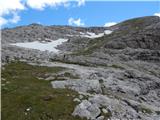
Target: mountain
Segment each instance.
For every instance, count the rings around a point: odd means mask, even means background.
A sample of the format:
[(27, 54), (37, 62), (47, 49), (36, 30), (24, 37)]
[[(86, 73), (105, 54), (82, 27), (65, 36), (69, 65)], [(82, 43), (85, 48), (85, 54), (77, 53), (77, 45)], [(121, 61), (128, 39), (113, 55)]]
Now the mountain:
[[(23, 26), (10, 29), (2, 29), (2, 60), (3, 66), (11, 64), (13, 63), (10, 61), (21, 61), (34, 66), (61, 67), (65, 68), (67, 72), (67, 76), (63, 75), (61, 79), (57, 77), (63, 73), (48, 74), (47, 78), (41, 75), (41, 79), (49, 79), (54, 90), (64, 89), (76, 91), (80, 96), (73, 98), (77, 103), (70, 116), (78, 116), (82, 118), (98, 120), (117, 119), (156, 120), (160, 119), (160, 44), (160, 17), (152, 16), (146, 16), (148, 17), (143, 17), (127, 20), (110, 27), (83, 27), (61, 26), (44, 26), (37, 24), (32, 24), (27, 26)], [(48, 51), (49, 45), (51, 45), (50, 52)], [(51, 48), (53, 44), (54, 49)]]

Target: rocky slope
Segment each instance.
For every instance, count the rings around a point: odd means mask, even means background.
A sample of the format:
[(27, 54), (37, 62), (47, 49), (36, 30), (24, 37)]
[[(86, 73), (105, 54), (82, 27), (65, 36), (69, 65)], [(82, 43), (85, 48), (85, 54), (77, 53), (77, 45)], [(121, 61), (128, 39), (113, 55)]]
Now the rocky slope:
[[(81, 97), (73, 99), (79, 103), (75, 108), (72, 114), (73, 115), (95, 120), (120, 119), (125, 119), (160, 120), (160, 45), (160, 18), (158, 17), (148, 16), (150, 17), (144, 17), (128, 20), (108, 28), (98, 27), (86, 28), (63, 26), (44, 26), (36, 24), (10, 29), (6, 29), (2, 30), (2, 62), (8, 62), (11, 60), (24, 60), (30, 64), (35, 65), (47, 66), (51, 67), (58, 66), (68, 68), (71, 73), (79, 76), (79, 80), (70, 79), (66, 78), (65, 80), (55, 80), (51, 82), (53, 88), (71, 89), (79, 92), (80, 96)], [(10, 43), (40, 41), (55, 40), (60, 38), (64, 38), (69, 40), (62, 44), (57, 46), (57, 49), (61, 50), (57, 55), (53, 52), (41, 51), (35, 49), (31, 49), (14, 46)]]

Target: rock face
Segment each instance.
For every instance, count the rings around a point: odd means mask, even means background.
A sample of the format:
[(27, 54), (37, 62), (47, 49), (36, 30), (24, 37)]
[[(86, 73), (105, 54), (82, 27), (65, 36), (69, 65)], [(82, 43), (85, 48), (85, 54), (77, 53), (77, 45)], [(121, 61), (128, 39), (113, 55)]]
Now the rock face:
[[(77, 91), (83, 97), (73, 99), (74, 101), (79, 103), (75, 108), (72, 115), (94, 120), (105, 120), (109, 119), (113, 120), (118, 119), (153, 120), (160, 120), (160, 52), (160, 17), (149, 16), (151, 17), (144, 17), (128, 20), (108, 28), (100, 27), (82, 28), (78, 27), (60, 26), (45, 26), (34, 24), (27, 26), (10, 29), (6, 29), (2, 30), (2, 62), (6, 63), (12, 60), (23, 60), (31, 64), (37, 64), (45, 66), (59, 66), (68, 68), (74, 74), (80, 77), (77, 79), (71, 79), (67, 76), (65, 80), (59, 80), (55, 78), (51, 83), (53, 88), (71, 89)], [(36, 50), (20, 48), (15, 46), (11, 46), (10, 43), (36, 41), (41, 41), (45, 39), (50, 39), (54, 40), (60, 38), (65, 38), (69, 40), (56, 48), (62, 51), (60, 54), (51, 53), (46, 51), (44, 52)], [(82, 34), (91, 33), (95, 35), (102, 34), (105, 30), (112, 31), (110, 34), (105, 34), (101, 37), (95, 38), (84, 37)], [(50, 80), (51, 76), (47, 78)]]
[[(117, 36), (119, 34), (124, 34), (124, 36), (119, 37), (118, 40), (116, 39), (108, 42), (105, 46), (105, 48), (118, 49), (123, 49), (127, 47), (133, 48), (135, 49), (139, 48), (143, 49), (158, 50), (160, 49), (159, 47), (160, 45), (160, 37), (159, 33), (160, 27), (160, 22), (159, 24), (160, 18), (158, 17), (153, 17), (148, 20), (147, 19), (149, 18), (139, 18), (128, 21), (126, 21), (119, 25), (119, 29), (116, 31), (114, 32), (117, 32)], [(125, 26), (126, 28), (123, 27)], [(149, 20), (151, 19), (151, 21)]]

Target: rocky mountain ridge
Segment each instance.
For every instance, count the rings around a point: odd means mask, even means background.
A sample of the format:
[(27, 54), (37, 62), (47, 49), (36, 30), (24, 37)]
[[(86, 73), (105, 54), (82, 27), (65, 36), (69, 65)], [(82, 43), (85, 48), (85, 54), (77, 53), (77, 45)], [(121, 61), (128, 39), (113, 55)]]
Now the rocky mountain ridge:
[[(71, 89), (78, 92), (81, 96), (81, 97), (73, 99), (78, 102), (78, 104), (71, 115), (94, 120), (105, 120), (109, 119), (113, 120), (118, 119), (131, 120), (129, 119), (142, 120), (159, 120), (160, 118), (160, 65), (160, 17), (150, 16), (148, 17), (144, 17), (128, 20), (108, 28), (102, 27), (96, 27), (86, 28), (63, 26), (45, 26), (34, 24), (27, 26), (10, 29), (6, 29), (2, 30), (2, 62), (8, 62), (15, 59), (17, 60), (24, 61), (32, 65), (49, 66), (47, 67), (61, 66), (70, 69), (70, 72), (79, 76), (77, 80), (73, 79), (57, 80), (51, 81), (52, 87), (55, 89)], [(65, 38), (69, 40), (56, 47), (62, 52), (56, 54), (53, 52), (42, 51), (9, 45), (12, 43), (40, 41), (38, 42), (46, 41), (48, 44), (48, 39), (53, 41), (60, 38)], [(110, 34), (105, 34), (105, 31), (110, 31)]]

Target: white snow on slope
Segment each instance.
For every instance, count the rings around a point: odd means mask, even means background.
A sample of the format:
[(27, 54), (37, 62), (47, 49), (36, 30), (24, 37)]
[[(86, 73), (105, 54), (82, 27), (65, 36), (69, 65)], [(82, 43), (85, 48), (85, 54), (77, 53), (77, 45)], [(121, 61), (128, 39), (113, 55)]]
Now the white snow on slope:
[(51, 52), (58, 53), (59, 51), (56, 47), (64, 42), (65, 42), (69, 39), (64, 39), (60, 38), (60, 39), (49, 42), (44, 42), (46, 43), (37, 41), (32, 42), (18, 43), (11, 44), (11, 45), (15, 45), (15, 46), (27, 48), (32, 49), (36, 49), (42, 51), (47, 51)]
[(108, 35), (112, 33), (112, 31), (110, 30), (105, 30), (104, 33), (94, 34), (96, 33), (90, 32), (84, 33), (80, 32), (81, 36), (82, 37), (91, 38), (92, 39), (102, 37), (105, 35)]
[(87, 35), (93, 36), (97, 35), (95, 33), (91, 32), (87, 32)]
[(105, 30), (104, 33), (106, 35), (108, 35), (112, 33), (114, 31), (109, 30)]
[(104, 27), (110, 27), (117, 24), (116, 22), (109, 22), (105, 23)]
[(81, 36), (84, 37), (94, 39), (94, 38), (98, 38), (104, 36), (104, 33), (94, 34), (96, 33), (87, 32), (87, 34)]

